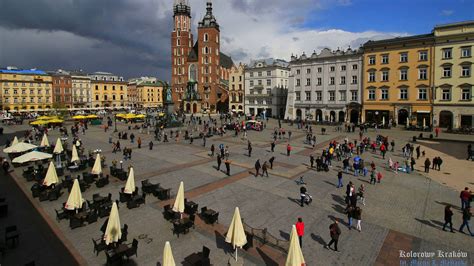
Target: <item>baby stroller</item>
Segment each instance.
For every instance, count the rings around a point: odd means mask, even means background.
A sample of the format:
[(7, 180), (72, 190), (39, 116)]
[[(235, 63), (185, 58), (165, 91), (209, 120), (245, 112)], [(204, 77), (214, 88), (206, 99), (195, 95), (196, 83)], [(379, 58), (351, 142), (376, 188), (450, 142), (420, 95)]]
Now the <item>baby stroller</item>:
[(307, 193), (305, 193), (304, 203), (308, 205), (312, 202), (313, 198), (312, 200), (312, 196)]

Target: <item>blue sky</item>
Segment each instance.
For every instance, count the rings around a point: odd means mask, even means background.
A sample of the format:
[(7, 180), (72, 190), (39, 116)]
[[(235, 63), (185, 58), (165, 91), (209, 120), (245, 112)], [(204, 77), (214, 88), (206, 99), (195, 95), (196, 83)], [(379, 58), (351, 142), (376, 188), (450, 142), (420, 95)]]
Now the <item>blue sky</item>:
[(470, 20), (474, 20), (474, 0), (399, 0), (395, 1), (379, 0), (352, 0), (343, 2), (347, 3), (336, 6), (330, 6), (323, 10), (313, 12), (310, 16), (306, 17), (306, 21), (302, 26), (306, 28), (328, 29), (335, 28), (353, 32), (357, 32), (370, 30), (382, 32), (403, 32), (411, 34), (416, 34), (429, 33), (432, 29), (434, 25), (438, 24)]

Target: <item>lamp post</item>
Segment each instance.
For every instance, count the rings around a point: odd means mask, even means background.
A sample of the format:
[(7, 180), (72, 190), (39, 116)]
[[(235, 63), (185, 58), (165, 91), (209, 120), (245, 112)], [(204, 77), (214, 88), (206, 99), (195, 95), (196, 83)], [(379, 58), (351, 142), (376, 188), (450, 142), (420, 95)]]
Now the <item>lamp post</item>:
[(116, 133), (118, 131), (117, 128), (117, 119), (115, 115), (114, 118), (114, 132)]
[(122, 160), (120, 161), (121, 171), (123, 168), (123, 161)]

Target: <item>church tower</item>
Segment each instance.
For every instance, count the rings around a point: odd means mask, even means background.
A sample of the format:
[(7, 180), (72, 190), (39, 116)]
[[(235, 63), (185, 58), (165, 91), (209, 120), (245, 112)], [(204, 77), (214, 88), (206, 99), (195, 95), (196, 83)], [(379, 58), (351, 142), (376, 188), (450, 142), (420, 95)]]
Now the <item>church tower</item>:
[(173, 30), (171, 34), (171, 63), (172, 67), (171, 84), (173, 102), (175, 103), (175, 107), (177, 107), (182, 103), (180, 102), (185, 91), (188, 80), (188, 56), (193, 44), (193, 36), (191, 32), (191, 8), (188, 0), (174, 0), (173, 16), (174, 24)]
[(216, 109), (216, 104), (221, 96), (217, 89), (220, 82), (220, 31), (219, 26), (212, 12), (213, 10), (211, 1), (207, 1), (206, 8), (206, 13), (202, 20), (198, 24), (198, 45), (199, 49), (198, 64), (198, 90), (202, 100), (202, 108), (209, 110), (210, 109)]

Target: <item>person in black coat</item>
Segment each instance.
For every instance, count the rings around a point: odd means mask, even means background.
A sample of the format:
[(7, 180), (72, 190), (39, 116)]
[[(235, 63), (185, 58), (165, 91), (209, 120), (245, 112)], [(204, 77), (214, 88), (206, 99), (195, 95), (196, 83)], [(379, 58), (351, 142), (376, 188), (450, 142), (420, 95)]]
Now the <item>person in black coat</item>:
[(255, 169), (256, 171), (255, 176), (258, 177), (261, 166), (260, 162), (259, 161), (258, 159), (255, 164)]
[(217, 154), (217, 171), (220, 171), (220, 168), (222, 161), (220, 154)]
[(226, 173), (229, 177), (230, 175), (230, 161), (228, 160), (225, 161), (226, 171)]
[(334, 242), (334, 251), (339, 252), (337, 247), (339, 238), (340, 234), (341, 236), (341, 231), (338, 225), (338, 221), (336, 219), (333, 224), (331, 224), (329, 228), (330, 230), (330, 234), (331, 240), (328, 244), (324, 246), (327, 249), (329, 249)]
[(307, 190), (305, 186), (304, 185), (300, 187), (300, 198), (301, 196), (300, 202), (300, 206), (303, 207), (304, 207), (304, 203), (306, 196)]
[(273, 169), (273, 163), (275, 159), (275, 158), (273, 155), (269, 160), (270, 165), (270, 169)]
[(452, 226), (452, 220), (453, 212), (450, 205), (445, 206), (444, 217), (445, 222), (443, 226), (443, 231), (446, 231), (446, 226), (449, 225), (450, 229), (451, 232), (454, 233)]

